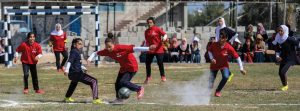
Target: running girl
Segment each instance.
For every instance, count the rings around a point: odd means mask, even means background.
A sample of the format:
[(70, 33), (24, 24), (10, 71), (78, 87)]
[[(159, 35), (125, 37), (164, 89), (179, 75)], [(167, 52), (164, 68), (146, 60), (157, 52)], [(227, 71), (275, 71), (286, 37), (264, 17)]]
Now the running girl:
[(245, 76), (246, 72), (243, 68), (243, 66), (240, 57), (231, 45), (227, 43), (227, 36), (225, 32), (225, 30), (221, 29), (220, 32), (220, 38), (219, 42), (214, 42), (208, 49), (209, 58), (211, 59), (211, 63), (210, 68), (211, 72), (210, 81), (210, 86), (212, 89), (213, 85), (213, 84), (219, 70), (221, 71), (222, 75), (222, 79), (218, 86), (218, 87), (215, 92), (215, 96), (218, 97), (220, 97), (222, 88), (224, 87), (230, 75), (231, 75), (229, 71), (228, 56), (230, 55), (237, 60), (238, 63), (240, 68), (241, 73)]
[(282, 91), (286, 91), (288, 90), (287, 73), (287, 72), (291, 66), (295, 65), (297, 60), (296, 49), (298, 47), (300, 47), (299, 41), (298, 41), (293, 37), (289, 37), (289, 31), (287, 26), (285, 25), (280, 25), (282, 26), (278, 27), (278, 32), (276, 35), (275, 39), (272, 43), (275, 45), (279, 44), (277, 45), (281, 46), (277, 48), (276, 51), (276, 59), (280, 64), (279, 71), (279, 75), (283, 86), (281, 88)]

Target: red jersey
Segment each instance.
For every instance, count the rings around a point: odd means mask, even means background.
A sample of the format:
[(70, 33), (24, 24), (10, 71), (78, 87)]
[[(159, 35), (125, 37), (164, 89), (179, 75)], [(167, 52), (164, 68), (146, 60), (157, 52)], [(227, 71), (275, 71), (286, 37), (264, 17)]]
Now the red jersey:
[(223, 48), (221, 48), (221, 44), (220, 46), (219, 42), (215, 42), (211, 44), (211, 45), (208, 49), (212, 54), (215, 60), (216, 60), (216, 64), (211, 64), (210, 67), (211, 70), (218, 70), (226, 68), (229, 68), (228, 60), (228, 56), (231, 55), (234, 59), (235, 57), (235, 59), (239, 57), (239, 56), (232, 46), (230, 44), (226, 43), (225, 44)]
[(35, 57), (40, 54), (42, 54), (42, 50), (40, 45), (36, 42), (35, 42), (31, 45), (27, 42), (22, 42), (20, 46), (17, 47), (16, 52), (18, 53), (22, 53), (21, 58), (21, 62), (27, 64), (37, 64), (38, 61), (35, 61)]
[(160, 53), (164, 53), (162, 39), (161, 37), (165, 35), (166, 34), (163, 30), (162, 32), (162, 29), (156, 26), (153, 26), (149, 28), (145, 31), (145, 37), (146, 43), (148, 47), (151, 45), (156, 45), (156, 49), (152, 51), (148, 51), (148, 53), (154, 53), (158, 54)]
[(61, 35), (50, 35), (50, 40), (52, 41), (53, 45), (53, 50), (56, 51), (65, 51), (65, 41), (67, 38), (66, 37), (66, 33), (65, 32)]
[(133, 49), (134, 45), (115, 45), (113, 50), (114, 51), (110, 52), (106, 49), (102, 50), (97, 52), (97, 55), (104, 56), (108, 56), (115, 60), (119, 63), (121, 67), (119, 72), (121, 73), (130, 72), (137, 72), (138, 70), (138, 65), (135, 56), (133, 54)]

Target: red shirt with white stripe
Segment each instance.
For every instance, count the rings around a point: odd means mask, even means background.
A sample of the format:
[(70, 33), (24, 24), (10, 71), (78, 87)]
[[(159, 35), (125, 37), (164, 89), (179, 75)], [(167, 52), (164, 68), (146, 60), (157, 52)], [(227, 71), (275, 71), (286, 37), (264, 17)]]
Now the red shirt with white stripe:
[(52, 42), (53, 46), (53, 50), (56, 51), (65, 51), (65, 41), (67, 38), (66, 37), (66, 33), (65, 32), (61, 35), (52, 35), (51, 33), (50, 38), (50, 39)]
[(35, 42), (32, 44), (31, 45), (27, 42), (22, 42), (21, 45), (18, 46), (16, 50), (17, 53), (22, 53), (21, 58), (21, 62), (27, 64), (37, 64), (38, 61), (35, 61), (35, 57), (40, 54), (42, 54), (42, 50), (40, 45), (38, 44), (40, 43)]
[(106, 49), (102, 50), (97, 52), (97, 55), (103, 56), (107, 56), (110, 57), (118, 62), (120, 62), (119, 63), (121, 67), (119, 71), (120, 73), (131, 72), (137, 72), (138, 70), (138, 65), (135, 56), (133, 54), (134, 51), (133, 50), (134, 45), (114, 45), (112, 52), (110, 52)]
[(212, 54), (214, 59), (216, 60), (216, 64), (211, 64), (210, 67), (211, 70), (218, 70), (226, 68), (229, 68), (228, 57), (230, 54), (233, 58), (237, 59), (239, 56), (232, 46), (228, 43), (225, 43), (224, 47), (222, 48), (219, 42), (215, 42), (213, 43), (212, 43), (210, 47), (208, 49)]
[(144, 35), (145, 33), (145, 37), (146, 43), (148, 47), (152, 45), (156, 45), (156, 49), (151, 51), (148, 51), (148, 53), (159, 54), (164, 53), (162, 39), (162, 35), (163, 37), (166, 33), (160, 28), (156, 26), (153, 26), (149, 28), (145, 31)]

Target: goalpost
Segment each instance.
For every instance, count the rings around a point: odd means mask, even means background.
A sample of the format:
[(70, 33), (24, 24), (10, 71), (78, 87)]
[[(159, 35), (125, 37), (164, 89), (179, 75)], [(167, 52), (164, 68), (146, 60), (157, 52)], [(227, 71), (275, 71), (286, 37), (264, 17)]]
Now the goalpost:
[[(5, 56), (5, 66), (7, 67), (11, 67), (12, 65), (13, 56), (12, 51), (13, 53), (11, 38), (10, 17), (16, 15), (24, 16), (27, 15), (95, 15), (95, 43), (95, 51), (99, 51), (100, 49), (100, 33), (99, 14), (98, 6), (5, 6), (4, 9), (4, 30), (5, 38), (4, 36)], [(99, 66), (98, 65), (100, 58), (101, 57), (97, 57), (95, 60), (95, 66)], [(81, 11), (70, 11), (70, 9), (81, 9)], [(88, 11), (83, 11), (82, 9), (92, 9)], [(48, 12), (44, 10), (46, 9), (50, 9), (51, 11)], [(53, 9), (58, 9), (60, 10), (56, 11), (52, 11), (52, 8)], [(62, 9), (66, 10), (62, 12), (60, 9)], [(24, 11), (22, 12), (16, 12), (18, 11)]]

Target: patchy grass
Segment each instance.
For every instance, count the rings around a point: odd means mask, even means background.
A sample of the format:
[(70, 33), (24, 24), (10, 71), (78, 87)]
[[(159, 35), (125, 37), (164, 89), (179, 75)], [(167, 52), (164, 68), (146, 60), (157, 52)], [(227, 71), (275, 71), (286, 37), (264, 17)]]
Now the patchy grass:
[[(277, 89), (281, 86), (278, 74), (278, 66), (274, 64), (246, 64), (245, 68), (248, 72), (248, 75), (242, 76), (239, 72), (236, 64), (231, 64), (231, 70), (235, 75), (232, 82), (227, 83), (222, 92), (222, 97), (218, 98), (211, 96), (211, 100), (209, 105), (182, 105), (174, 104), (179, 99), (178, 95), (172, 95), (169, 89), (173, 87), (176, 84), (184, 84), (194, 80), (200, 77), (204, 74), (208, 72), (209, 64), (203, 64), (199, 65), (195, 64), (165, 64), (165, 73), (166, 71), (168, 81), (165, 83), (161, 83), (158, 68), (156, 64), (153, 64), (152, 73), (153, 80), (147, 85), (142, 84), (145, 78), (145, 65), (140, 63), (139, 71), (133, 79), (132, 82), (145, 86), (145, 96), (141, 101), (137, 102), (135, 93), (134, 92), (124, 105), (110, 105), (106, 104), (96, 105), (91, 104), (92, 99), (90, 87), (80, 83), (72, 97), (78, 102), (74, 104), (69, 104), (61, 102), (63, 99), (70, 82), (67, 77), (60, 73), (56, 72), (54, 64), (38, 64), (38, 71), (40, 88), (45, 90), (47, 92), (42, 95), (35, 94), (32, 87), (31, 78), (29, 83), (30, 93), (26, 95), (22, 94), (23, 86), (22, 77), (23, 77), (21, 65), (19, 65), (15, 68), (11, 68), (7, 69), (3, 67), (0, 70), (0, 110), (16, 110), (20, 111), (27, 110), (45, 111), (50, 110), (55, 110), (59, 111), (66, 110), (75, 110), (79, 111), (86, 110), (133, 111), (151, 110), (156, 111), (167, 110), (174, 111), (191, 110), (195, 111), (220, 110), (224, 111), (241, 110), (262, 110), (266, 111), (283, 110), (299, 110), (300, 104), (300, 73), (300, 67), (298, 66), (292, 67), (288, 73), (289, 86), (290, 88), (287, 92), (283, 92)], [(98, 79), (99, 93), (100, 98), (107, 100), (113, 100), (115, 96), (114, 84), (119, 68), (118, 64), (104, 64), (97, 68), (90, 66), (88, 73)], [(221, 78), (220, 73), (215, 83), (215, 88)], [(5, 100), (13, 102), (17, 102), (17, 104), (13, 105)], [(12, 105), (10, 106), (3, 107), (6, 105)]]

